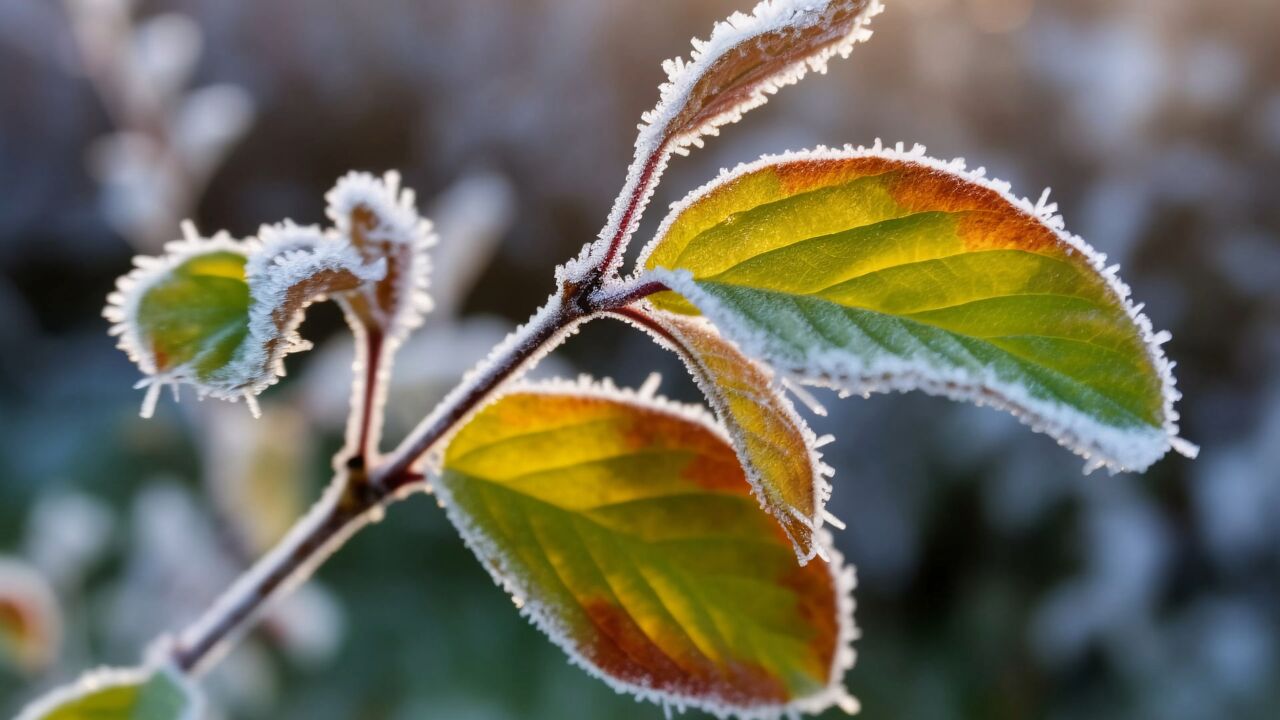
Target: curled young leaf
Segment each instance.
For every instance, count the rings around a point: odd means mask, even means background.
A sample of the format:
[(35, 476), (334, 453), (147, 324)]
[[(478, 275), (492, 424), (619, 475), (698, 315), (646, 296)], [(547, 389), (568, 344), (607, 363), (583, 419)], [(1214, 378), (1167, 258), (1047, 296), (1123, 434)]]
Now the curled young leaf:
[(198, 720), (202, 703), (194, 687), (176, 671), (166, 668), (153, 669), (100, 669), (84, 675), (75, 684), (61, 688), (30, 705), (18, 715), (17, 720)]
[(513, 594), (516, 604), (578, 664), (619, 689), (675, 707), (689, 706), (747, 718), (777, 718), (832, 706), (857, 707), (840, 683), (852, 659), (852, 572), (830, 546), (824, 550), (831, 562), (797, 565), (789, 540), (776, 521), (760, 509), (724, 432), (694, 409), (607, 388), (563, 385), (518, 390), (484, 409), (456, 434), (447, 448), (437, 490), (453, 521), (496, 580)]
[(824, 73), (828, 59), (836, 55), (847, 56), (855, 44), (870, 37), (869, 20), (883, 9), (879, 0), (763, 0), (750, 15), (737, 13), (716, 25), (707, 41), (694, 40), (694, 50), (690, 59), (677, 58), (663, 63), (669, 79), (661, 88), (661, 100), (655, 109), (646, 114), (639, 144), (670, 145), (676, 150), (691, 144), (700, 144), (702, 135), (715, 134), (719, 126), (737, 121), (743, 113), (763, 104), (778, 88), (798, 82), (810, 70)]
[(24, 673), (36, 673), (47, 668), (57, 656), (62, 635), (61, 612), (55, 596), (47, 581), (33, 568), (18, 560), (0, 558), (0, 662), (7, 663)]
[(1160, 345), (1166, 340), (1128, 300), (1129, 290), (1086, 242), (1065, 232), (1055, 206), (1015, 199), (1005, 185), (951, 163), (877, 146), (870, 149), (823, 150), (769, 157), (741, 168), (692, 193), (670, 213), (640, 263), (677, 292), (652, 296), (653, 306), (673, 312), (703, 314), (746, 351), (802, 381), (856, 393), (915, 389), (1004, 408), (1088, 459), (1087, 467), (1143, 470), (1173, 447), (1193, 455), (1194, 447), (1178, 438), (1175, 383)]
[(184, 225), (185, 239), (167, 244), (165, 257), (138, 257), (136, 269), (118, 281), (118, 290), (110, 295), (103, 315), (114, 323), (111, 333), (119, 336), (119, 345), (148, 377), (139, 384), (150, 387), (142, 413), (149, 418), (162, 385), (192, 384), (201, 394), (227, 399), (251, 399), (284, 374), (283, 356), (310, 346), (296, 334), (306, 306), (332, 293), (350, 290), (385, 276), (385, 262), (366, 263), (348, 242), (314, 228), (286, 224), (262, 227), (258, 237), (239, 242), (222, 233), (210, 239), (201, 238), (190, 224)]
[(870, 37), (869, 21), (884, 8), (879, 0), (762, 0), (749, 15), (738, 12), (716, 25), (707, 41), (694, 39), (691, 59), (676, 58), (663, 63), (669, 80), (661, 86), (658, 106), (644, 114), (635, 145), (635, 155), (625, 184), (596, 243), (589, 247), (584, 258), (566, 267), (566, 275), (581, 274), (601, 260), (608, 271), (616, 268), (672, 152), (685, 153), (689, 145), (702, 145), (702, 136), (718, 134), (718, 127), (737, 121), (742, 114), (765, 103), (772, 93), (803, 78), (811, 70), (825, 73), (827, 61), (835, 55), (847, 56), (855, 44)]
[(815, 535), (824, 522), (823, 507), (830, 494), (830, 469), (821, 460), (815, 436), (779, 388), (771, 370), (748, 357), (704, 319), (651, 310), (619, 313), (680, 355), (729, 434), (738, 457), (762, 506), (775, 517), (793, 544), (799, 561), (804, 564), (824, 550)]
[(401, 339), (422, 322), (423, 314), (431, 309), (431, 301), (426, 292), (430, 273), (430, 260), (427, 252), (437, 241), (430, 222), (418, 215), (413, 190), (400, 188), (399, 173), (388, 172), (381, 180), (368, 173), (352, 172), (344, 176), (326, 196), (328, 203), (327, 214), (339, 232), (367, 263), (386, 261), (386, 274), (381, 279), (341, 296), (342, 303), (365, 325), (373, 323), (387, 336)]

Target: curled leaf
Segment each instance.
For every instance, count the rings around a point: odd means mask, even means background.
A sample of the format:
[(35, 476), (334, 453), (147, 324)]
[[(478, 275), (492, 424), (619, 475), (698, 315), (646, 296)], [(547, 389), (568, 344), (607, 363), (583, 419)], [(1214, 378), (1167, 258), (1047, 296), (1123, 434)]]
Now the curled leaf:
[(611, 388), (562, 385), (520, 389), (482, 410), (449, 442), (436, 490), (467, 542), (527, 616), (579, 664), (614, 687), (669, 706), (702, 708), (721, 716), (777, 718), (832, 706), (857, 707), (840, 683), (852, 659), (852, 573), (828, 545), (829, 563), (797, 564), (789, 540), (775, 520), (762, 511), (722, 430), (695, 409)]
[(1066, 231), (1046, 199), (1035, 205), (1009, 195), (1008, 186), (952, 163), (878, 146), (868, 149), (822, 150), (769, 157), (740, 168), (691, 194), (671, 212), (641, 260), (642, 267), (676, 291), (652, 296), (652, 305), (671, 312), (703, 314), (746, 351), (799, 380), (855, 393), (916, 389), (1003, 408), (1087, 458), (1087, 468), (1144, 469), (1171, 449), (1194, 455), (1194, 447), (1179, 439), (1172, 368), (1160, 347), (1168, 334), (1155, 333), (1103, 256)]
[(85, 674), (74, 684), (59, 689), (30, 705), (19, 714), (17, 720), (198, 720), (202, 703), (194, 687), (176, 671), (168, 668), (150, 669), (104, 669)]
[(0, 662), (7, 662), (25, 674), (33, 674), (45, 669), (56, 659), (62, 635), (61, 612), (53, 591), (44, 577), (26, 563), (11, 559), (0, 558)]
[(778, 88), (798, 82), (810, 70), (825, 72), (827, 60), (836, 55), (847, 56), (855, 44), (870, 37), (869, 20), (884, 8), (878, 0), (763, 0), (749, 14), (737, 13), (716, 25), (707, 41), (694, 40), (694, 50), (689, 60), (678, 58), (663, 63), (669, 79), (661, 88), (661, 99), (657, 107), (645, 115), (640, 143), (672, 144), (674, 149), (701, 143), (701, 136), (715, 134), (719, 126), (737, 121), (742, 114), (765, 103)]
[(829, 59), (836, 55), (847, 56), (855, 44), (870, 37), (869, 21), (884, 8), (879, 0), (762, 0), (749, 15), (738, 12), (716, 25), (707, 41), (694, 39), (691, 59), (676, 58), (663, 63), (669, 79), (660, 88), (660, 99), (656, 107), (644, 115), (635, 144), (635, 154), (623, 188), (598, 239), (580, 259), (564, 267), (565, 278), (579, 277), (602, 260), (608, 270), (617, 269), (623, 251), (634, 231), (672, 152), (685, 153), (690, 145), (701, 146), (703, 136), (717, 134), (720, 126), (737, 121), (744, 113), (765, 103), (771, 94), (802, 79), (811, 70), (824, 73)]
[(200, 394), (226, 399), (252, 398), (284, 374), (283, 356), (311, 347), (296, 334), (306, 306), (332, 293), (350, 290), (385, 276), (385, 262), (368, 263), (345, 241), (315, 228), (286, 224), (262, 227), (258, 237), (238, 242), (222, 232), (210, 239), (200, 237), (189, 223), (184, 226), (185, 239), (167, 244), (165, 257), (138, 257), (136, 269), (118, 281), (118, 290), (110, 295), (103, 315), (114, 323), (111, 332), (119, 337), (119, 345), (148, 377), (141, 384), (150, 388), (142, 413), (149, 418), (162, 385), (192, 384)]
[(381, 180), (367, 173), (352, 172), (344, 176), (326, 196), (328, 203), (327, 213), (341, 236), (347, 240), (367, 263), (386, 261), (385, 277), (343, 295), (342, 301), (366, 323), (373, 322), (387, 335), (401, 338), (422, 322), (423, 314), (431, 309), (431, 301), (426, 292), (430, 273), (430, 260), (427, 252), (437, 241), (430, 222), (417, 214), (413, 190), (401, 188), (398, 173), (388, 172)]
[(771, 370), (748, 357), (704, 319), (653, 310), (621, 315), (679, 354), (729, 433), (738, 457), (762, 506), (777, 520), (793, 544), (802, 565), (824, 550), (815, 535), (824, 522), (823, 507), (830, 494), (830, 468), (823, 463), (816, 447), (816, 437), (779, 388)]

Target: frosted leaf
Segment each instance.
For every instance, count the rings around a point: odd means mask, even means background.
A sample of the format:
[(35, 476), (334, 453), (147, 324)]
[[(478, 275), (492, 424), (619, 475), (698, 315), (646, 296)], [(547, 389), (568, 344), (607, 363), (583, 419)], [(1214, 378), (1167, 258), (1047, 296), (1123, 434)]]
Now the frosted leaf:
[(430, 222), (418, 215), (413, 191), (400, 188), (399, 174), (390, 171), (380, 179), (367, 173), (352, 172), (343, 177), (327, 195), (327, 214), (335, 224), (337, 233), (367, 261), (385, 263), (385, 277), (337, 297), (357, 338), (355, 372), (344, 454), (351, 456), (378, 451), (386, 392), (395, 352), (432, 306), (427, 290), (431, 264), (427, 252), (437, 241)]
[(764, 0), (748, 15), (738, 12), (716, 25), (707, 41), (695, 40), (691, 59), (675, 58), (664, 63), (669, 79), (660, 89), (662, 98), (655, 109), (645, 114), (638, 146), (672, 143), (675, 150), (700, 142), (702, 136), (715, 133), (719, 126), (736, 121), (744, 113), (767, 102), (768, 96), (782, 87), (798, 82), (809, 71), (825, 72), (827, 60), (836, 55), (847, 56), (855, 44), (870, 37), (869, 20), (883, 9), (879, 0)]
[(750, 355), (765, 360), (795, 380), (857, 394), (914, 389), (1007, 410), (1037, 431), (1045, 432), (1086, 459), (1086, 469), (1144, 470), (1171, 449), (1193, 457), (1197, 448), (1179, 438), (1172, 367), (1161, 347), (1170, 335), (1155, 332), (1106, 258), (1066, 230), (1046, 192), (1036, 204), (1011, 194), (1008, 185), (965, 169), (963, 162), (928, 159), (923, 148), (884, 147), (825, 149), (766, 157), (727, 173), (675, 205), (640, 261), (641, 268), (677, 292), (650, 296), (654, 306), (676, 313), (703, 314)]
[(483, 408), (449, 441), (436, 487), (440, 502), (469, 545), (521, 612), (565, 651), (571, 661), (616, 689), (673, 709), (698, 708), (723, 718), (792, 718), (834, 707), (856, 712), (857, 704), (842, 684), (854, 660), (853, 575), (824, 532), (815, 536), (829, 562), (798, 565), (787, 533), (758, 504), (724, 432), (701, 406), (683, 406), (653, 395), (652, 382), (639, 393), (585, 380), (520, 386)]
[(327, 215), (334, 223), (337, 231), (367, 262), (386, 261), (386, 274), (382, 279), (343, 296), (342, 302), (366, 322), (375, 322), (387, 336), (400, 340), (422, 323), (423, 315), (432, 308), (427, 289), (431, 266), (427, 252), (437, 241), (430, 222), (417, 213), (413, 190), (401, 189), (399, 173), (389, 172), (380, 179), (368, 173), (352, 172), (343, 177), (326, 196), (328, 203)]
[(795, 410), (768, 368), (748, 357), (704, 319), (650, 310), (619, 314), (680, 355), (727, 431), (748, 479), (762, 507), (775, 517), (794, 547), (799, 560), (803, 565), (823, 551), (815, 535), (826, 519), (824, 507), (832, 489), (828, 479), (834, 471), (822, 462), (815, 435)]
[(262, 227), (258, 237), (240, 241), (222, 233), (210, 238), (201, 237), (190, 224), (183, 225), (186, 238), (166, 244), (166, 256), (135, 258), (136, 269), (119, 280), (104, 312), (121, 347), (147, 376), (139, 385), (149, 388), (142, 415), (150, 416), (162, 385), (191, 384), (201, 396), (250, 400), (284, 374), (283, 356), (310, 347), (296, 332), (307, 306), (331, 293), (350, 290), (381, 279), (387, 270), (385, 261), (367, 263), (347, 241), (317, 228), (286, 224)]
[(167, 667), (127, 669), (102, 668), (85, 674), (73, 684), (60, 688), (31, 704), (18, 715), (16, 720), (169, 720), (199, 720), (203, 702), (194, 686), (175, 669)]
[(872, 36), (867, 24), (884, 8), (879, 0), (762, 0), (750, 14), (737, 13), (716, 24), (708, 40), (694, 40), (690, 59), (676, 58), (663, 63), (669, 80), (660, 87), (660, 99), (656, 107), (644, 114), (635, 145), (635, 156), (625, 183), (598, 241), (588, 248), (583, 257), (566, 269), (571, 277), (607, 257), (611, 269), (616, 267), (672, 152), (685, 153), (690, 145), (701, 146), (703, 136), (718, 134), (719, 127), (736, 121), (746, 112), (765, 103), (771, 94), (802, 79), (810, 71), (824, 72), (832, 56), (847, 56), (855, 44)]

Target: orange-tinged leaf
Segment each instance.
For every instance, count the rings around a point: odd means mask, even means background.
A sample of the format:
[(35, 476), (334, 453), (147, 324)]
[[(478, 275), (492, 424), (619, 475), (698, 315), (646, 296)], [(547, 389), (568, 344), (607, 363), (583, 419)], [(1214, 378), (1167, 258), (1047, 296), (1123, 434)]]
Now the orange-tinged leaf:
[(802, 564), (816, 556), (823, 549), (814, 536), (823, 523), (823, 507), (830, 493), (829, 468), (821, 462), (814, 435), (786, 397), (769, 369), (745, 355), (705, 319), (652, 310), (619, 313), (623, 317), (653, 335), (680, 355), (729, 433), (738, 456), (763, 507), (775, 517), (790, 538)]
[(1168, 334), (1155, 333), (1103, 256), (1064, 230), (1053, 205), (1030, 203), (1010, 195), (1007, 186), (951, 163), (879, 147), (786, 154), (745, 166), (692, 193), (671, 212), (641, 260), (641, 268), (676, 291), (651, 296), (652, 306), (669, 312), (704, 315), (745, 351), (798, 380), (856, 393), (917, 389), (1003, 408), (1087, 458), (1086, 468), (1144, 469), (1172, 448), (1193, 456), (1196, 448), (1179, 439), (1172, 368), (1160, 347)]
[(579, 664), (616, 687), (651, 700), (747, 717), (770, 718), (852, 702), (841, 686), (842, 673), (852, 661), (851, 574), (831, 547), (823, 545), (830, 562), (798, 566), (789, 539), (775, 520), (761, 510), (724, 431), (694, 409), (606, 388), (561, 385), (515, 390), (481, 411), (449, 442), (436, 491), (468, 543), (526, 614)]

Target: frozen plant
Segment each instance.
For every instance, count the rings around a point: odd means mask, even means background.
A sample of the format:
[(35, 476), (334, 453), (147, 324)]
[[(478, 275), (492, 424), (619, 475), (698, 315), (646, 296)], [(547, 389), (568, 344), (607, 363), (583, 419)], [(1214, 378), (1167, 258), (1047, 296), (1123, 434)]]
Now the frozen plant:
[[(23, 720), (76, 715), (170, 720), (198, 714), (197, 681), (272, 602), (302, 582), (349, 538), (413, 492), (433, 492), (462, 536), (518, 608), (584, 669), (623, 691), (674, 709), (699, 708), (723, 717), (773, 718), (859, 707), (842, 680), (854, 660), (853, 577), (824, 526), (841, 524), (824, 510), (832, 474), (818, 449), (832, 439), (815, 437), (784, 391), (821, 413), (806, 385), (835, 389), (841, 396), (913, 389), (1004, 409), (1083, 457), (1088, 469), (1143, 470), (1172, 449), (1193, 456), (1196, 448), (1178, 437), (1172, 365), (1161, 350), (1169, 335), (1155, 332), (1105, 258), (1066, 230), (1046, 194), (1033, 204), (959, 161), (938, 161), (902, 145), (813, 150), (766, 157), (723, 174), (675, 205), (629, 272), (622, 269), (638, 221), (670, 157), (701, 146), (704, 138), (866, 38), (879, 0), (769, 0), (718, 25), (687, 60), (671, 60), (657, 107), (644, 117), (624, 187), (599, 237), (557, 270), (548, 302), (486, 357), (389, 453), (381, 452), (382, 410), (397, 348), (425, 316), (432, 230), (395, 176), (348, 175), (328, 194), (330, 226), (265, 225), (255, 238), (203, 237), (190, 224), (161, 258), (140, 258), (105, 309), (123, 348), (146, 374), (144, 414), (150, 415), (164, 386), (191, 385), (199, 395), (249, 402), (283, 374), (285, 355), (309, 347), (296, 331), (309, 303), (332, 298), (344, 310), (357, 344), (346, 444), (335, 460), (335, 479), (317, 506), (193, 625), (157, 642), (138, 669), (100, 672), (31, 706)], [(590, 380), (519, 383), (518, 378), (545, 354), (598, 317), (623, 320), (680, 356), (707, 398), (708, 410), (661, 399), (652, 380), (636, 391)]]

